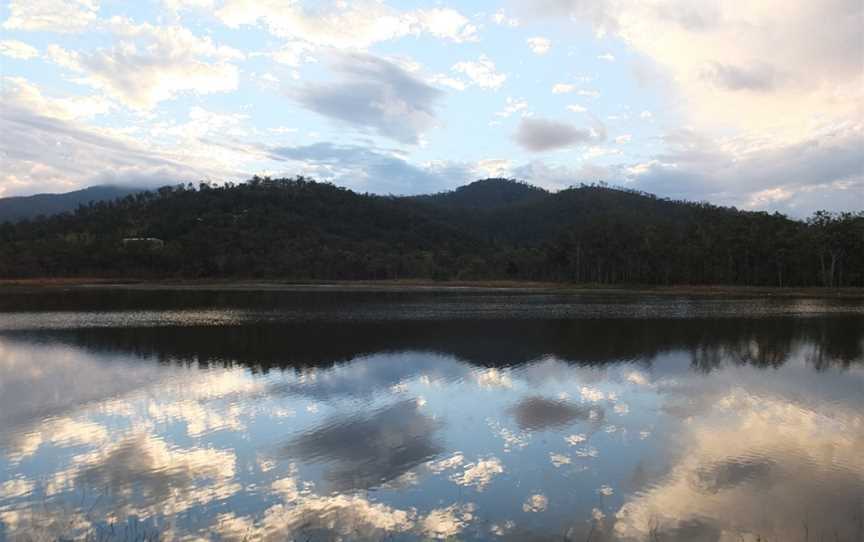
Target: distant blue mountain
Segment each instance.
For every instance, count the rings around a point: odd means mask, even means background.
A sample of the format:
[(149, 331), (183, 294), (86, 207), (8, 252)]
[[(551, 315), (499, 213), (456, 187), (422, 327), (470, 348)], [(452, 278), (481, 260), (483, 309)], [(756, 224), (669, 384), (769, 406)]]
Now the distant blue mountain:
[(29, 196), (24, 196), (0, 198), (0, 222), (9, 221), (18, 221), (23, 219), (34, 218), (40, 215), (52, 215), (72, 211), (83, 205), (93, 202), (117, 199), (146, 190), (142, 188), (125, 187), (109, 185), (99, 185), (66, 193), (56, 194), (40, 194)]

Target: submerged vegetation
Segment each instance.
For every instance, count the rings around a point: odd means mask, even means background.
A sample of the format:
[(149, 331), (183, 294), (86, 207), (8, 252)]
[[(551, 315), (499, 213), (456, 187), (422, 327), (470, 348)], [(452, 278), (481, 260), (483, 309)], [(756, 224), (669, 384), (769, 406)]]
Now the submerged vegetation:
[(409, 197), (368, 195), (303, 178), (273, 179), (256, 177), (245, 183), (182, 185), (133, 194), (121, 199), (91, 203), (73, 212), (0, 225), (0, 276), (10, 278), (39, 277), (275, 277), (291, 279), (359, 280), (363, 279), (520, 280), (633, 284), (712, 284), (778, 286), (864, 286), (864, 213), (816, 213), (804, 222), (781, 215), (658, 198), (649, 194), (601, 185), (581, 185), (553, 193), (517, 181), (488, 178), (446, 193)]

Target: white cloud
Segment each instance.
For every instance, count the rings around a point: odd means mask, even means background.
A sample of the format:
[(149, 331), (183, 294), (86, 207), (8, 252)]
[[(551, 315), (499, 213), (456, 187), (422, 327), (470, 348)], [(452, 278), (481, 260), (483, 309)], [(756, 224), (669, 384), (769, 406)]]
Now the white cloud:
[(520, 111), (525, 111), (528, 107), (527, 101), (523, 99), (515, 99), (507, 96), (504, 110), (495, 113), (496, 116), (506, 118)]
[(9, 30), (43, 31), (66, 33), (81, 32), (96, 21), (99, 7), (98, 2), (91, 0), (11, 0), (8, 4), (9, 18), (4, 21), (2, 26)]
[(490, 17), (495, 24), (512, 27), (517, 27), (521, 24), (518, 18), (508, 16), (503, 10), (498, 10)]
[(90, 96), (50, 97), (44, 95), (39, 87), (20, 77), (6, 77), (2, 79), (4, 88), (4, 99), (9, 99), (7, 103), (19, 105), (48, 117), (65, 120), (87, 118), (106, 113), (112, 109), (113, 104), (105, 98), (97, 95)]
[(207, 178), (227, 179), (245, 175), (237, 170), (256, 157), (252, 149), (230, 150), (183, 139), (181, 145), (176, 141), (166, 142), (166, 147), (160, 147), (139, 127), (127, 131), (89, 126), (82, 123), (83, 118), (110, 110), (111, 104), (100, 96), (84, 97), (45, 97), (37, 86), (19, 78), (5, 80), (3, 97), (4, 111), (0, 119), (0, 151), (5, 157), (3, 173), (0, 177), (0, 186), (5, 194), (58, 191), (62, 192), (92, 184), (122, 183), (143, 186), (170, 184)]
[(23, 42), (16, 40), (4, 40), (0, 42), (0, 54), (11, 58), (27, 60), (39, 56), (39, 53), (37, 49)]
[[(661, 481), (651, 487), (630, 496), (617, 512), (614, 527), (616, 537), (627, 540), (655, 536), (661, 539), (685, 526), (698, 525), (702, 518), (724, 518), (705, 527), (735, 539), (739, 533), (760, 533), (764, 539), (791, 540), (801, 537), (803, 522), (814, 539), (826, 532), (841, 539), (854, 539), (860, 528), (856, 515), (840, 512), (860, 494), (864, 463), (861, 447), (864, 443), (864, 418), (859, 411), (845, 407), (841, 402), (828, 406), (823, 403), (781, 399), (775, 394), (762, 395), (734, 387), (723, 395), (710, 394), (696, 407), (702, 414), (683, 426), (678, 457)], [(750, 436), (746, 439), (735, 438), (746, 430)], [(837, 427), (844, 428), (843, 437), (838, 439)]]
[(495, 457), (488, 457), (490, 458), (480, 460), (475, 463), (470, 463), (465, 465), (465, 469), (462, 473), (451, 475), (450, 480), (461, 486), (473, 486), (480, 492), (491, 482), (492, 478), (504, 472), (504, 467), (501, 461)]
[(497, 72), (495, 64), (490, 58), (485, 55), (480, 55), (476, 61), (461, 61), (454, 65), (452, 69), (457, 72), (464, 74), (467, 77), (478, 87), (488, 89), (499, 89), (507, 79), (507, 75)]
[(277, 2), (268, 0), (228, 0), (216, 13), (217, 17), (230, 27), (261, 24), (273, 35), (300, 40), (319, 46), (342, 48), (366, 48), (376, 43), (411, 35), (427, 34), (454, 42), (477, 41), (477, 28), (463, 15), (452, 8), (437, 8), (400, 12), (380, 2), (371, 1), (343, 2), (326, 2), (309, 9), (298, 3)]
[(546, 15), (563, 16), (592, 24), (600, 32), (612, 32), (623, 39), (635, 50), (651, 59), (679, 94), (678, 100), (687, 119), (699, 130), (719, 130), (733, 128), (749, 131), (755, 130), (790, 143), (804, 139), (815, 117), (827, 122), (839, 122), (862, 113), (860, 105), (864, 99), (864, 72), (861, 68), (861, 29), (864, 25), (864, 5), (858, 0), (834, 0), (824, 3), (802, 1), (764, 0), (737, 5), (715, 0), (697, 3), (681, 0), (656, 3), (550, 0), (542, 10)]
[(613, 54), (607, 52), (607, 53), (602, 54), (597, 57), (598, 59), (607, 61), (608, 62), (613, 62), (617, 59), (616, 58)]
[(597, 98), (600, 96), (600, 92), (595, 90), (586, 90), (582, 89), (577, 91), (577, 94), (581, 96), (592, 98)]
[(270, 54), (276, 62), (290, 66), (296, 67), (305, 62), (315, 61), (315, 58), (311, 55), (311, 51), (315, 48), (308, 43), (300, 41), (292, 41), (285, 44), (278, 50)]
[(575, 113), (583, 113), (587, 111), (588, 110), (584, 107), (578, 104), (572, 104), (567, 106), (567, 110), (568, 110)]
[(552, 43), (548, 38), (542, 37), (531, 37), (526, 40), (526, 42), (533, 53), (540, 55), (545, 55), (551, 49)]
[(433, 84), (434, 84), (446, 87), (459, 91), (463, 91), (467, 86), (467, 82), (457, 79), (445, 74), (435, 74), (428, 80)]
[(644, 120), (649, 120), (653, 118), (653, 114), (652, 112), (647, 110), (643, 110), (639, 115), (640, 118)]
[(632, 140), (632, 135), (630, 134), (623, 134), (614, 138), (615, 143), (621, 145), (628, 143)]
[(548, 499), (545, 495), (539, 494), (533, 494), (525, 502), (522, 507), (524, 512), (535, 513), (542, 512), (546, 510), (548, 506)]
[(118, 40), (112, 48), (86, 52), (70, 51), (56, 45), (48, 46), (48, 56), (57, 64), (84, 76), (84, 82), (107, 93), (127, 106), (138, 109), (151, 109), (161, 101), (172, 99), (184, 92), (203, 94), (235, 90), (238, 84), (238, 69), (228, 61), (242, 58), (242, 54), (234, 49), (215, 45), (209, 37), (199, 38), (183, 27), (175, 26), (160, 27), (145, 23), (137, 25), (126, 19), (113, 18), (108, 25)]
[(569, 93), (573, 92), (577, 89), (576, 85), (564, 83), (558, 83), (553, 85), (552, 90), (553, 94), (558, 94)]

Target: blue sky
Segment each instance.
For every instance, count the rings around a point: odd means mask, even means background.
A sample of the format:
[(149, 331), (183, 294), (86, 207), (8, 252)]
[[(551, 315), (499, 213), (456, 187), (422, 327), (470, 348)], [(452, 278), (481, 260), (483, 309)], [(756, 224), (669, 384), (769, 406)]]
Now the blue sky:
[(488, 175), (514, 177), (552, 189), (598, 180), (668, 196), (804, 216), (817, 209), (864, 209), (864, 37), (864, 8), (859, 0), (725, 2), (721, 0), (628, 2), (609, 0), (560, 0), (446, 3), (436, 2), (217, 0), (154, 0), (135, 3), (106, 0), (8, 0), (0, 6), (2, 92), (0, 196), (65, 191), (100, 183), (160, 185), (185, 181), (243, 180), (254, 174), (311, 176), (362, 191), (403, 194), (446, 190)]

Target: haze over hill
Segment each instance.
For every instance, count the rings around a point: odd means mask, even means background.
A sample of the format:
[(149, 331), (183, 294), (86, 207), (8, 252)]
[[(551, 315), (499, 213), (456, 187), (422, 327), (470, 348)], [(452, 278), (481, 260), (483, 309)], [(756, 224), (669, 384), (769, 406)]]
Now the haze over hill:
[[(164, 187), (156, 191), (135, 193), (119, 200), (91, 204), (70, 214), (0, 225), (0, 276), (223, 277), (273, 277), (299, 279), (514, 279), (614, 283), (669, 284), (812, 285), (864, 285), (864, 213), (834, 215), (820, 211), (805, 223), (777, 214), (750, 212), (706, 204), (660, 199), (653, 195), (598, 185), (582, 185), (554, 193), (509, 179), (485, 179), (446, 193), (408, 197), (369, 195), (299, 177), (295, 179), (255, 179), (239, 184)], [(153, 242), (127, 241), (131, 238), (155, 238)]]
[(70, 192), (55, 194), (38, 194), (30, 196), (21, 196), (0, 198), (0, 222), (34, 218), (40, 215), (51, 215), (66, 212), (73, 211), (82, 205), (86, 205), (92, 202), (104, 201), (118, 199), (145, 189), (139, 188), (105, 185), (100, 185)]

